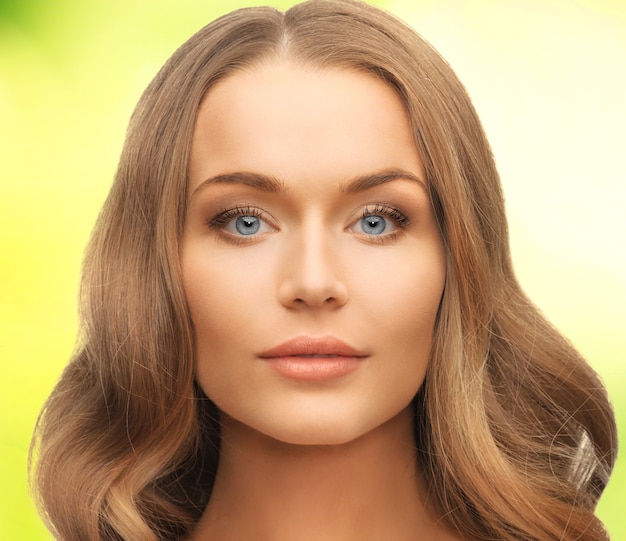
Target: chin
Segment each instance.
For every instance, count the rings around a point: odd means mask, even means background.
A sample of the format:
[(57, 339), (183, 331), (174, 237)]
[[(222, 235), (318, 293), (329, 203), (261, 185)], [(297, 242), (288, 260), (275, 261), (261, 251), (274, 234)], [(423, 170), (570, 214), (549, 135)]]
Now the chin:
[(386, 415), (376, 415), (371, 412), (367, 415), (342, 415), (337, 412), (330, 415), (323, 415), (321, 411), (314, 418), (301, 416), (278, 419), (274, 419), (275, 422), (251, 428), (273, 439), (286, 444), (308, 446), (334, 446), (348, 444), (368, 435), (381, 434), (386, 433), (393, 425), (398, 427), (402, 424), (412, 435), (412, 409), (404, 407), (397, 411), (391, 411)]
[(410, 405), (412, 400), (407, 396), (402, 400), (398, 400), (393, 404), (386, 404), (384, 408), (371, 399), (367, 404), (344, 397), (334, 400), (309, 400), (297, 402), (291, 401), (273, 407), (257, 408), (242, 408), (240, 402), (232, 408), (219, 407), (233, 404), (217, 404), (221, 412), (224, 429), (223, 434), (229, 433), (245, 435), (253, 439), (260, 436), (289, 445), (310, 446), (335, 446), (344, 445), (367, 436), (382, 436), (385, 440), (395, 434), (413, 437), (413, 414)]
[(264, 433), (271, 438), (286, 444), (305, 446), (334, 446), (347, 444), (359, 438), (369, 431), (358, 430), (353, 427), (322, 427), (298, 426), (291, 430), (286, 429), (282, 430), (272, 430)]

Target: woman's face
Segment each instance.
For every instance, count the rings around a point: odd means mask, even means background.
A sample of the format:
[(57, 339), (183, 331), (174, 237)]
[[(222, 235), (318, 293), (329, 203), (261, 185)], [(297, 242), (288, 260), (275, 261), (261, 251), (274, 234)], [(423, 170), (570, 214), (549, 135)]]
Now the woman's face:
[(365, 73), (339, 69), (318, 69), (276, 60), (227, 76), (210, 91), (199, 111), (190, 160), (189, 204), (182, 244), (182, 270), (184, 286), (196, 333), (196, 374), (199, 385), (228, 418), (284, 442), (302, 444), (337, 444), (350, 441), (382, 425), (406, 409), (422, 383), (429, 359), (434, 324), (444, 284), (445, 266), (441, 236), (426, 192), (424, 171), (403, 105), (390, 86)]

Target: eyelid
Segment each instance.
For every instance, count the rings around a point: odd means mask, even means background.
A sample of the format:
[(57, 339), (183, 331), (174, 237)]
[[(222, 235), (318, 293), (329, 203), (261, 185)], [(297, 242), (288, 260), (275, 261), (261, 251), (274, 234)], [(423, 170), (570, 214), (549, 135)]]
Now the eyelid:
[(215, 214), (213, 218), (207, 219), (207, 225), (212, 228), (221, 229), (226, 224), (234, 218), (241, 216), (249, 215), (263, 218), (265, 214), (262, 210), (248, 205), (238, 205), (234, 207), (224, 209)]
[[(392, 240), (400, 233), (411, 224), (410, 218), (396, 207), (383, 202), (375, 202), (366, 204), (355, 210), (356, 217), (352, 218), (346, 230), (371, 240), (381, 241)], [(248, 235), (240, 235), (225, 228), (237, 218), (243, 216), (253, 216), (259, 218), (272, 230), (277, 231), (276, 221), (266, 210), (250, 205), (236, 205), (229, 208), (225, 208), (216, 213), (210, 218), (206, 219), (206, 225), (211, 229), (215, 230), (224, 237), (235, 242), (243, 242), (252, 241), (269, 231)], [(353, 230), (360, 220), (369, 216), (381, 216), (392, 222), (390, 230), (379, 235), (370, 234)]]
[(275, 221), (271, 215), (265, 211), (259, 208), (247, 205), (238, 205), (231, 208), (227, 208), (220, 211), (211, 218), (206, 219), (206, 225), (211, 229), (215, 230), (221, 235), (231, 241), (236, 242), (248, 242), (259, 237), (265, 233), (258, 233), (250, 236), (236, 234), (227, 230), (226, 227), (235, 219), (242, 216), (253, 216), (258, 218), (264, 222), (271, 230), (276, 230)]
[[(350, 232), (366, 242), (381, 245), (393, 242), (405, 234), (411, 222), (409, 216), (404, 213), (394, 206), (378, 202), (367, 204), (359, 209), (356, 219), (352, 219), (349, 226), (346, 230)], [(361, 231), (354, 230), (361, 220), (369, 216), (381, 216), (392, 223), (391, 229), (385, 231), (379, 235), (371, 234)]]
[(409, 217), (398, 209), (389, 205), (382, 203), (376, 203), (372, 204), (369, 204), (363, 207), (362, 211), (361, 218), (369, 216), (378, 215), (388, 216), (397, 222), (401, 226), (407, 226), (411, 223)]

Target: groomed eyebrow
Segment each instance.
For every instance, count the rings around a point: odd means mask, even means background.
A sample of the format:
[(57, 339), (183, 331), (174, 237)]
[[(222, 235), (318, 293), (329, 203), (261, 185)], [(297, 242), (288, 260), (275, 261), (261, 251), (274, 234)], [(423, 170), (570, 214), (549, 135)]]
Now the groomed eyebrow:
[(250, 172), (235, 172), (233, 173), (221, 174), (209, 178), (201, 182), (193, 191), (189, 199), (190, 203), (202, 189), (209, 185), (217, 183), (238, 184), (246, 185), (261, 191), (271, 193), (281, 193), (285, 191), (284, 183), (281, 180), (274, 177), (258, 173)]
[(411, 180), (421, 184), (424, 189), (426, 189), (426, 184), (424, 180), (412, 173), (408, 171), (400, 169), (393, 169), (381, 171), (357, 177), (340, 186), (340, 190), (345, 193), (352, 194), (364, 191), (383, 184), (399, 179)]
[[(211, 177), (201, 182), (193, 191), (189, 199), (190, 203), (206, 186), (218, 183), (242, 184), (267, 193), (283, 193), (287, 190), (283, 181), (275, 177), (253, 172), (234, 172)], [(400, 169), (391, 169), (356, 177), (340, 185), (340, 192), (352, 194), (368, 190), (374, 187), (399, 179), (405, 179), (414, 181), (426, 188), (425, 181), (411, 172)]]

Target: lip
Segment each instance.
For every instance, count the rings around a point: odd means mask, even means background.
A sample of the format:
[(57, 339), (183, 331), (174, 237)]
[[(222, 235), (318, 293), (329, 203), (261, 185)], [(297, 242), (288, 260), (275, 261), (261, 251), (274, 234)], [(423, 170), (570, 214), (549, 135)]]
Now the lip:
[(328, 337), (315, 338), (303, 336), (299, 336), (274, 347), (257, 356), (282, 375), (294, 380), (307, 381), (325, 381), (340, 378), (357, 369), (369, 355), (334, 337)]

